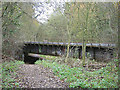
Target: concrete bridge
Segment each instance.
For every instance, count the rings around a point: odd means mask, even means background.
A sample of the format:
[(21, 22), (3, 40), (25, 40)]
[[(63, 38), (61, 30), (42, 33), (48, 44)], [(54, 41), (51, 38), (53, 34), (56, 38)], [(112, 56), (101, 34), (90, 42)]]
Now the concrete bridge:
[[(67, 47), (68, 43), (56, 42), (24, 42), (24, 44), (25, 44), (23, 49), (24, 55), (24, 59), (25, 63), (33, 63), (40, 58), (37, 54), (48, 55), (52, 55), (59, 56), (66, 55), (67, 49)], [(104, 44), (92, 43), (88, 43), (90, 44), (86, 44), (86, 57), (88, 57), (88, 54), (90, 59), (103, 60), (111, 60), (109, 59), (113, 58), (114, 51), (115, 47), (115, 44)], [(78, 58), (82, 58), (82, 43), (70, 43), (70, 49), (69, 56), (71, 57)], [(38, 56), (36, 56), (32, 55), (29, 53), (32, 53), (36, 55)]]

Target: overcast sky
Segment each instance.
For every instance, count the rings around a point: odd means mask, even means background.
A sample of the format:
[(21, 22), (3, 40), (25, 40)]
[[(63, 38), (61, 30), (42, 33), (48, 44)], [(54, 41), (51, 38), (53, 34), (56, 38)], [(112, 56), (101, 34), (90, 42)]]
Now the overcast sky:
[[(43, 22), (42, 23), (46, 21), (55, 10), (55, 9), (59, 7), (62, 8), (64, 2), (61, 2), (56, 1), (52, 2), (47, 2), (49, 3), (45, 2), (39, 2), (35, 3), (35, 8), (34, 6), (35, 12), (35, 16), (39, 22)], [(43, 1), (45, 0), (41, 0)]]

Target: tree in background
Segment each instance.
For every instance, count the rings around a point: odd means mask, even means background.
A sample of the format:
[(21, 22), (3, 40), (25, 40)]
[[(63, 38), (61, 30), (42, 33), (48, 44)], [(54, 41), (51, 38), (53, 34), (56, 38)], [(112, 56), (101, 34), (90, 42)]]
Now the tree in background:
[(2, 5), (2, 34), (3, 38), (2, 45), (3, 54), (9, 55), (15, 57), (16, 57), (16, 54), (17, 50), (21, 49), (22, 48), (18, 47), (22, 45), (22, 42), (31, 40), (32, 41), (36, 39), (36, 34), (38, 33), (37, 31), (39, 27), (39, 24), (36, 19), (32, 17), (34, 15), (31, 13), (34, 13), (34, 9), (31, 7), (33, 7), (32, 4), (28, 3), (24, 3), (12, 2), (4, 2)]
[[(82, 53), (83, 63), (85, 62), (86, 48), (86, 43), (115, 43), (117, 38), (117, 22), (116, 15), (117, 17), (116, 9), (114, 5), (114, 3), (90, 3), (72, 2), (65, 2), (62, 8), (64, 10), (61, 10), (61, 7), (59, 7), (55, 10), (57, 10), (57, 13), (53, 13), (48, 20), (49, 21), (43, 24), (45, 29), (45, 35), (47, 40), (55, 42), (53, 41), (61, 42), (59, 41), (68, 42), (67, 52), (69, 52), (69, 43), (72, 42), (82, 42), (83, 44), (82, 49)], [(69, 55), (70, 54), (67, 54), (67, 58)]]
[[(3, 3), (3, 9), (2, 16), (3, 22), (2, 20), (3, 34), (3, 51), (4, 53), (13, 54), (9, 51), (12, 51), (15, 44), (16, 47), (17, 42), (30, 41), (43, 41), (45, 40), (55, 42), (66, 42), (68, 43), (67, 50), (67, 58), (69, 55), (69, 50), (70, 42), (83, 42), (83, 60), (85, 57), (85, 49), (86, 43), (115, 43), (117, 40), (117, 31), (118, 33), (117, 24), (117, 15), (116, 11), (117, 9), (114, 3), (91, 3), (71, 2), (64, 2), (60, 4), (61, 3), (53, 2), (33, 3), (20, 3), (14, 2), (16, 3), (10, 2), (5, 2), (7, 3)], [(51, 7), (54, 9), (52, 14), (46, 17), (48, 18), (46, 19), (40, 15), (46, 13), (46, 9), (52, 8)], [(39, 19), (42, 18), (44, 22), (40, 22), (38, 19)], [(40, 13), (36, 13), (36, 9), (38, 12)]]
[(14, 55), (15, 46), (17, 46), (16, 41), (17, 40), (19, 39), (19, 32), (18, 34), (20, 24), (19, 21), (20, 16), (21, 18), (22, 13), (19, 7), (18, 8), (18, 3), (5, 2), (7, 3), (3, 3), (2, 6), (2, 34), (3, 36), (2, 41), (3, 39), (2, 46), (3, 54), (12, 55)]

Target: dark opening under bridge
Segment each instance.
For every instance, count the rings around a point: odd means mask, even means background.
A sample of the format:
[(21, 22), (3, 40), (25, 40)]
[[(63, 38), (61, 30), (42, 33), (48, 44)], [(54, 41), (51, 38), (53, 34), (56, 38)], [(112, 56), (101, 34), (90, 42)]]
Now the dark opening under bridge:
[[(59, 56), (66, 55), (67, 49), (67, 47), (68, 43), (56, 42), (24, 42), (24, 44), (25, 44), (23, 49), (24, 55), (24, 59), (25, 63), (33, 63), (39, 59), (40, 58), (39, 55), (36, 54), (49, 55), (54, 55)], [(103, 60), (108, 60), (112, 58), (113, 58), (114, 51), (115, 47), (115, 44), (104, 44), (92, 43), (88, 43), (90, 44), (86, 44), (86, 58), (88, 55), (87, 53), (89, 53), (89, 55), (90, 59)], [(78, 58), (82, 58), (82, 43), (70, 43), (70, 47), (69, 56), (72, 57)], [(34, 54), (36, 55), (31, 55)]]

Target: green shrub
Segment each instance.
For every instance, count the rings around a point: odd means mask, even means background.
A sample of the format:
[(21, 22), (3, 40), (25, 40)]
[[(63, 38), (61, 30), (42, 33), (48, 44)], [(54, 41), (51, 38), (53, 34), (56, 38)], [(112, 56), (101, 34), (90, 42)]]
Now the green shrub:
[(21, 64), (25, 64), (24, 63), (23, 61), (18, 61), (14, 60), (16, 61), (4, 62), (5, 63), (1, 64), (2, 70), (1, 74), (2, 76), (2, 88), (8, 88), (19, 87), (19, 83), (17, 83), (15, 79), (14, 80), (13, 76), (16, 77), (16, 72), (15, 71), (19, 68), (17, 67)]
[(53, 70), (54, 74), (58, 76), (58, 78), (59, 76), (61, 80), (66, 80), (66, 82), (70, 83), (69, 87), (78, 88), (78, 87), (85, 88), (118, 88), (118, 84), (117, 86), (118, 80), (118, 71), (115, 71), (119, 69), (115, 66), (113, 67), (114, 69), (114, 71), (111, 71), (111, 66), (108, 64), (109, 65), (98, 70), (96, 70), (92, 72), (88, 71), (83, 67), (75, 67), (71, 68), (68, 66), (64, 64), (61, 64), (63, 65), (56, 63), (58, 62), (53, 62), (53, 63), (48, 60), (45, 61), (37, 61), (36, 64), (41, 64), (45, 66), (45, 67), (49, 67)]

